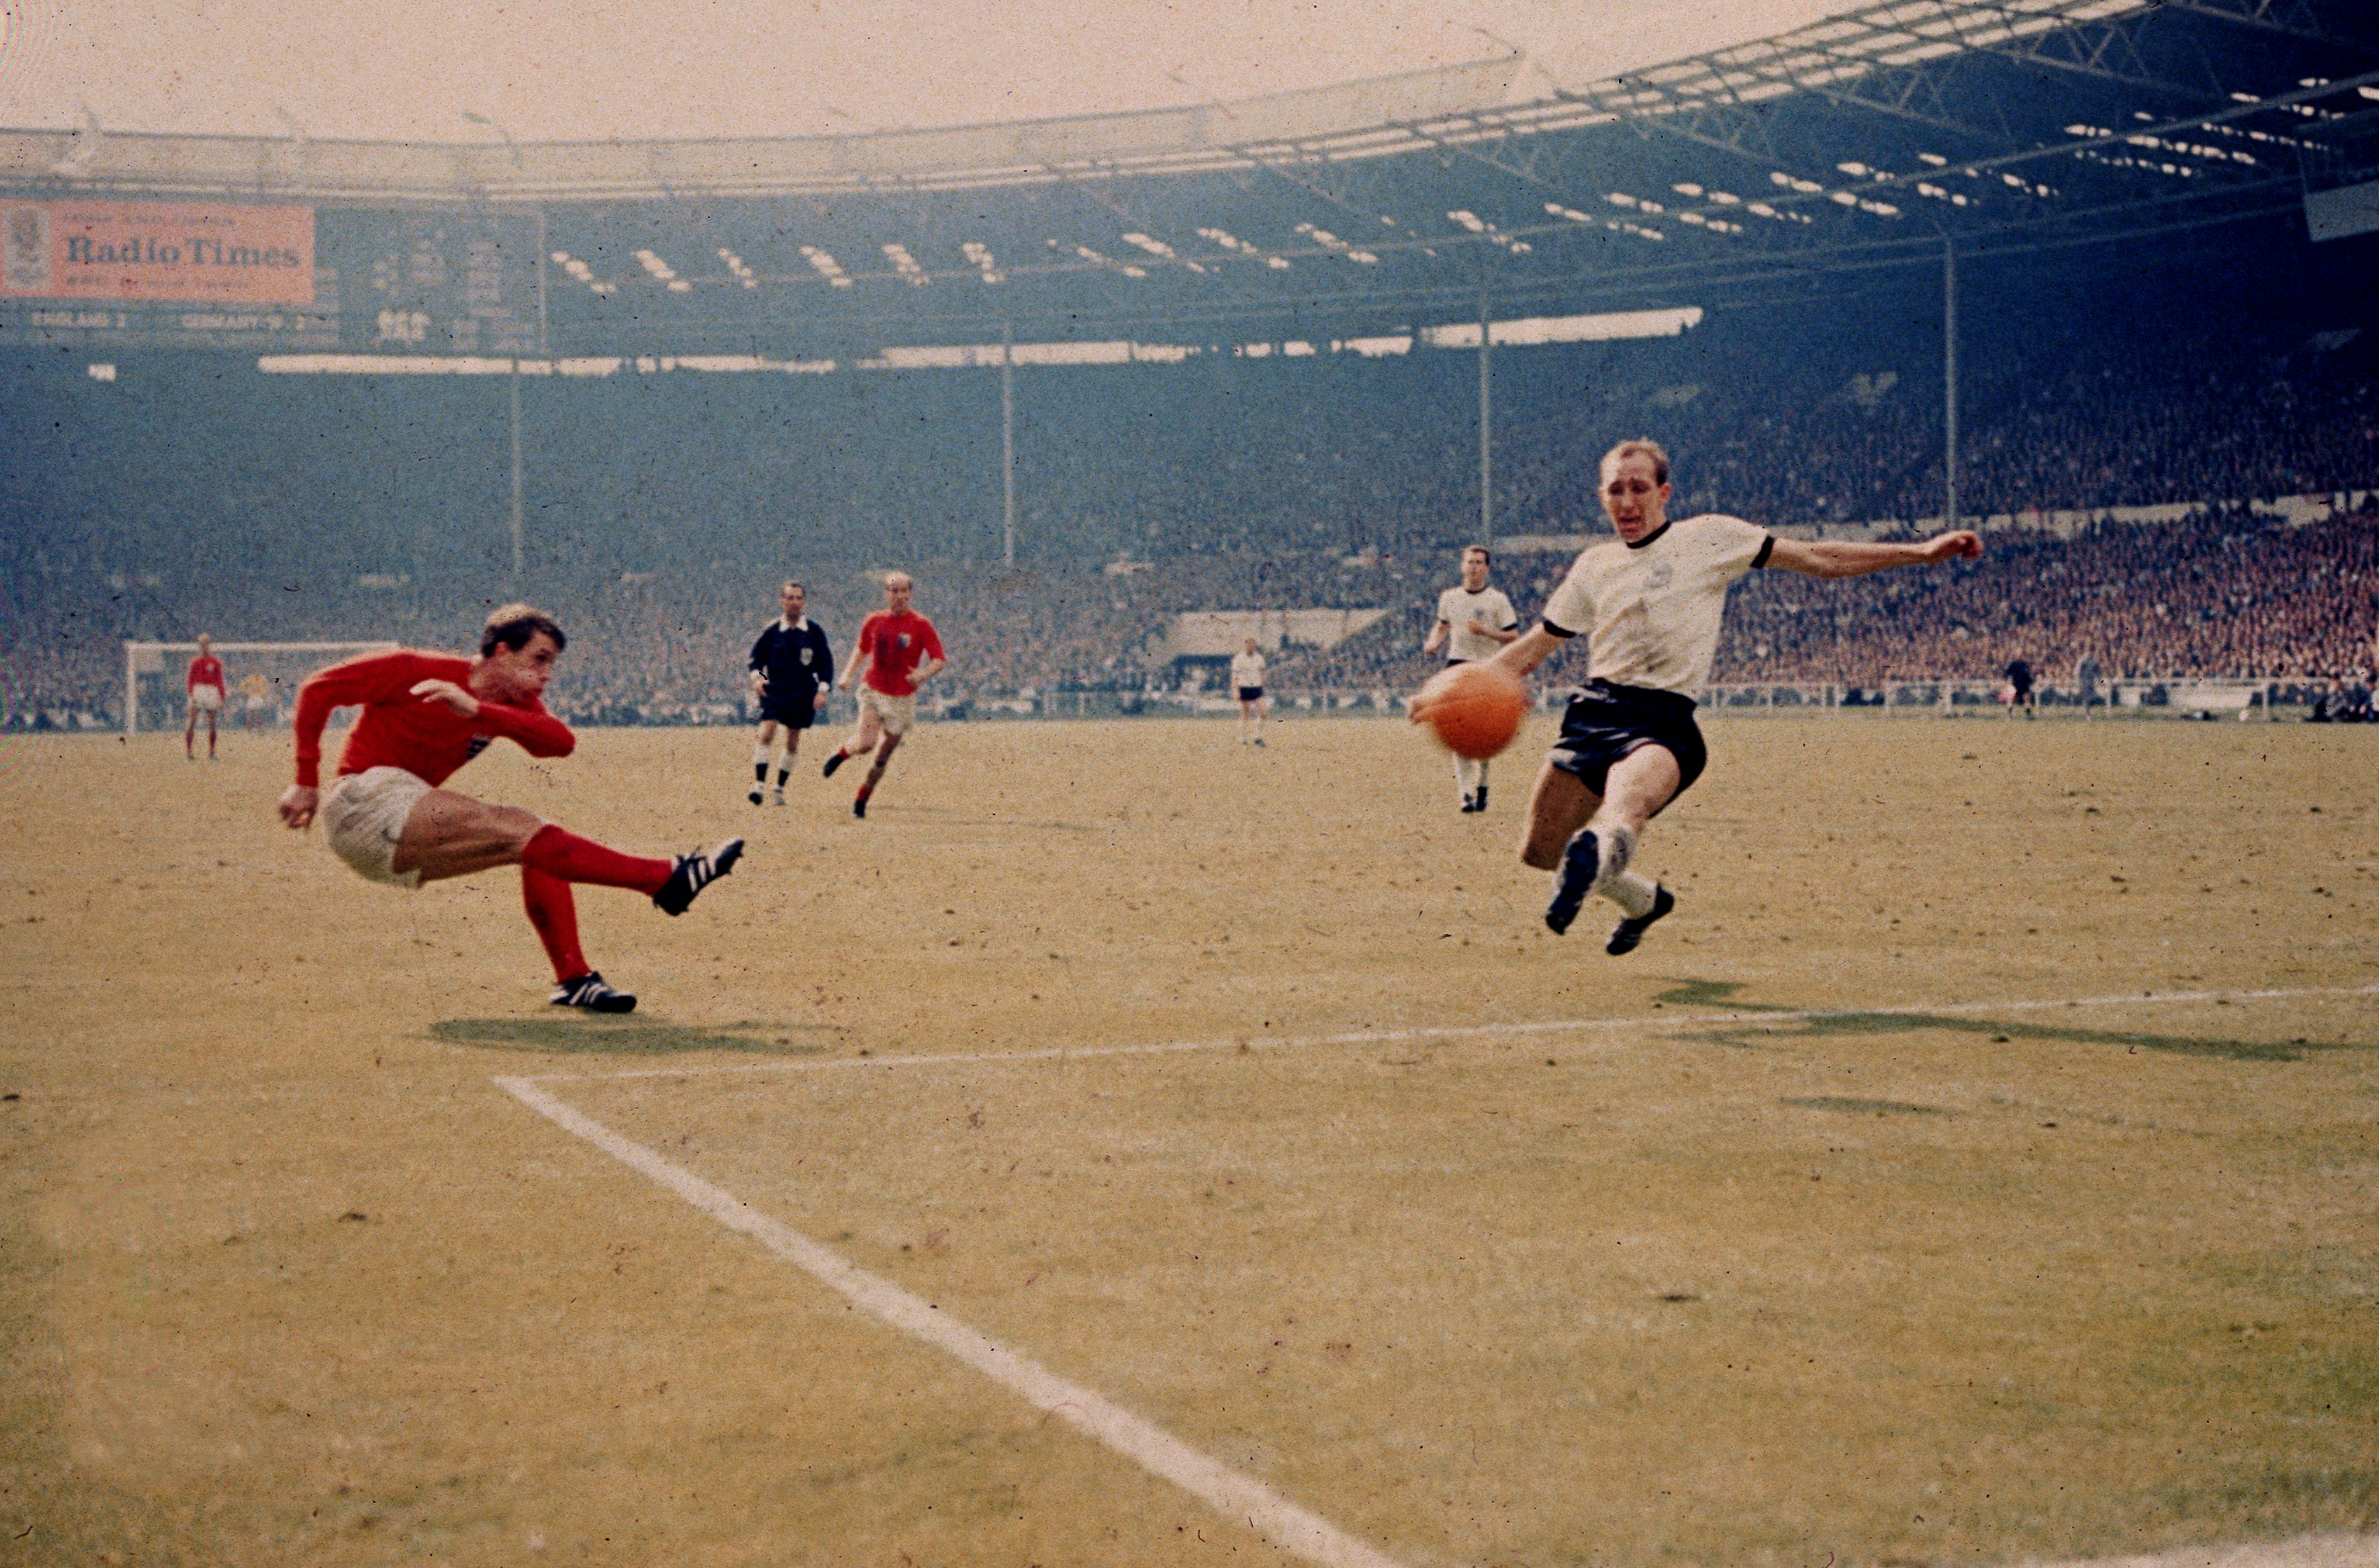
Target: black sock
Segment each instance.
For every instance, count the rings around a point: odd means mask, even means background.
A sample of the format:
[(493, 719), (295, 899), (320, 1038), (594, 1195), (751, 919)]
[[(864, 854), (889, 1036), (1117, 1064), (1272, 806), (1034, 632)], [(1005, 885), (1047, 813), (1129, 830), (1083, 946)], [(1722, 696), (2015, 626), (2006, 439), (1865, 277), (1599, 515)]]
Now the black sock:
[(780, 791), (785, 786), (790, 776), (790, 767), (780, 766), (777, 774), (776, 786)]
[(766, 783), (767, 769), (767, 763), (764, 760), (755, 763), (755, 783)]

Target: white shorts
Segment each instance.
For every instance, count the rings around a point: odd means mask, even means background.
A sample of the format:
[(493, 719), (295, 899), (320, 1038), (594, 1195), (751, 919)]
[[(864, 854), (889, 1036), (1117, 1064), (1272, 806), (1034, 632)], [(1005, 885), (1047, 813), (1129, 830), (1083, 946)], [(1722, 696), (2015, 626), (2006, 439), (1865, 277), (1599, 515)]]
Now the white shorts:
[(433, 788), (419, 777), (398, 767), (380, 766), (337, 778), (323, 796), (317, 814), (331, 850), (354, 871), (369, 880), (408, 888), (419, 887), (419, 870), (398, 873), (392, 866), (395, 850), (414, 807)]
[(194, 711), (214, 714), (221, 711), (224, 703), (223, 694), (220, 688), (204, 685), (188, 689), (188, 706)]
[(915, 724), (916, 699), (913, 694), (907, 695), (892, 695), (862, 684), (858, 697), (863, 711), (872, 711), (876, 714), (886, 733), (897, 737), (905, 735)]

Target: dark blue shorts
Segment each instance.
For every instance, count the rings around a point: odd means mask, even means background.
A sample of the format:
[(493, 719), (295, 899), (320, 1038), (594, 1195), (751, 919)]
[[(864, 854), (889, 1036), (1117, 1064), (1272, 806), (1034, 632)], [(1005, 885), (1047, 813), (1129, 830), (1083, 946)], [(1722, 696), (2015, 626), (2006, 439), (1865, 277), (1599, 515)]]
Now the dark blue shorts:
[(1242, 702), (1253, 702), (1262, 699), (1264, 694), (1264, 687), (1259, 686), (1241, 686), (1237, 688), (1238, 699)]
[(1646, 745), (1659, 745), (1672, 753), (1682, 775), (1676, 793), (1680, 795), (1697, 780), (1707, 765), (1707, 752), (1696, 720), (1694, 700), (1680, 694), (1629, 686), (1596, 680), (1574, 694), (1564, 713), (1561, 732), (1547, 759), (1554, 766), (1574, 775), (1596, 796), (1605, 794), (1608, 772), (1614, 764)]
[(815, 719), (815, 688), (802, 688), (780, 695), (773, 687), (764, 692), (760, 705), (761, 721), (773, 721), (792, 730), (803, 730), (812, 727)]

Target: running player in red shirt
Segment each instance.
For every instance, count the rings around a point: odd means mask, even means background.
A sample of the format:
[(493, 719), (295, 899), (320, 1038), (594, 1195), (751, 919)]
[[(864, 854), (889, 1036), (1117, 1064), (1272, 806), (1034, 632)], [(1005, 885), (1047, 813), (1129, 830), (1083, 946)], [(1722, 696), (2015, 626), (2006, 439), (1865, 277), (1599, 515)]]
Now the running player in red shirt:
[[(518, 863), (527, 915), (553, 963), (557, 983), (550, 1003), (602, 1012), (627, 1012), (636, 999), (608, 985), (580, 951), (572, 883), (583, 882), (644, 892), (667, 914), (681, 914), (706, 886), (731, 871), (743, 850), (741, 838), (671, 861), (626, 855), (541, 821), (521, 808), (487, 803), (440, 786), (497, 737), (509, 738), (535, 757), (561, 757), (574, 750), (574, 736), (540, 701), (566, 640), (550, 615), (518, 603), (489, 615), (476, 659), (407, 650), (364, 657), (318, 671), (301, 686), (295, 719), (296, 777), (277, 805), (288, 827), (304, 830), (320, 814), (332, 850), (366, 878), (404, 887)], [(361, 706), (330, 790), (319, 789), (321, 732), (331, 712), (340, 706)]]
[(869, 799), (916, 716), (915, 694), (923, 682), (946, 668), (946, 655), (932, 622), (911, 609), (914, 583), (906, 573), (895, 572), (884, 578), (887, 609), (872, 614), (863, 622), (853, 656), (838, 685), (848, 691), (863, 670), (865, 681), (859, 694), (859, 727), (824, 764), (823, 773), (829, 778), (849, 757), (874, 753), (876, 759), (854, 798), (853, 815), (864, 818)]
[(202, 633), (198, 640), (198, 656), (189, 663), (186, 683), (187, 705), (185, 740), (187, 760), (195, 761), (195, 732), (200, 714), (206, 715), (211, 761), (216, 758), (218, 716), (224, 706), (226, 686), (223, 664), (213, 655), (211, 638)]

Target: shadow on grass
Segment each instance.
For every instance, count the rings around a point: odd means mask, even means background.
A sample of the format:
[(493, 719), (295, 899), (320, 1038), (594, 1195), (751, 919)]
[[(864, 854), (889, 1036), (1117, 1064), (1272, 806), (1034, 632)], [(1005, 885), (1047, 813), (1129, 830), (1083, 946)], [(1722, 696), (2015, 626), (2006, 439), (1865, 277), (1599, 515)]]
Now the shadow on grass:
[(1970, 1016), (1893, 1011), (1854, 1011), (1814, 1013), (1733, 999), (1743, 983), (1684, 981), (1655, 998), (1668, 1004), (1726, 1007), (1734, 1011), (1790, 1014), (1771, 1021), (1745, 1020), (1684, 1036), (1696, 1042), (1746, 1048), (1775, 1042), (1890, 1036), (1938, 1031), (1984, 1037), (1993, 1042), (2048, 1041), (2239, 1061), (2287, 1063), (2301, 1060), (2309, 1053), (2373, 1050), (2370, 1043), (2318, 1042), (2303, 1037), (2269, 1041), (2091, 1029), (2071, 1024), (1995, 1020)]
[(1855, 1114), (1938, 1116), (1950, 1115), (1945, 1109), (1915, 1103), (1829, 1096), (1784, 1098), (1781, 1103), (1793, 1107)]
[(1745, 983), (1684, 980), (1651, 998), (1657, 1004), (1685, 1007), (1730, 1007), (1736, 1010), (1781, 1012), (1798, 1010), (1779, 1005), (1757, 1003), (1738, 1000), (1735, 994), (1745, 989)]
[(796, 1042), (795, 1033), (817, 1033), (829, 1026), (790, 1026), (747, 1023), (709, 1026), (679, 1024), (658, 1019), (560, 1016), (548, 1018), (499, 1018), (444, 1020), (431, 1024), (429, 1036), (444, 1043), (488, 1048), (552, 1053), (641, 1055), (710, 1050), (787, 1055), (814, 1055), (827, 1049), (822, 1043)]

